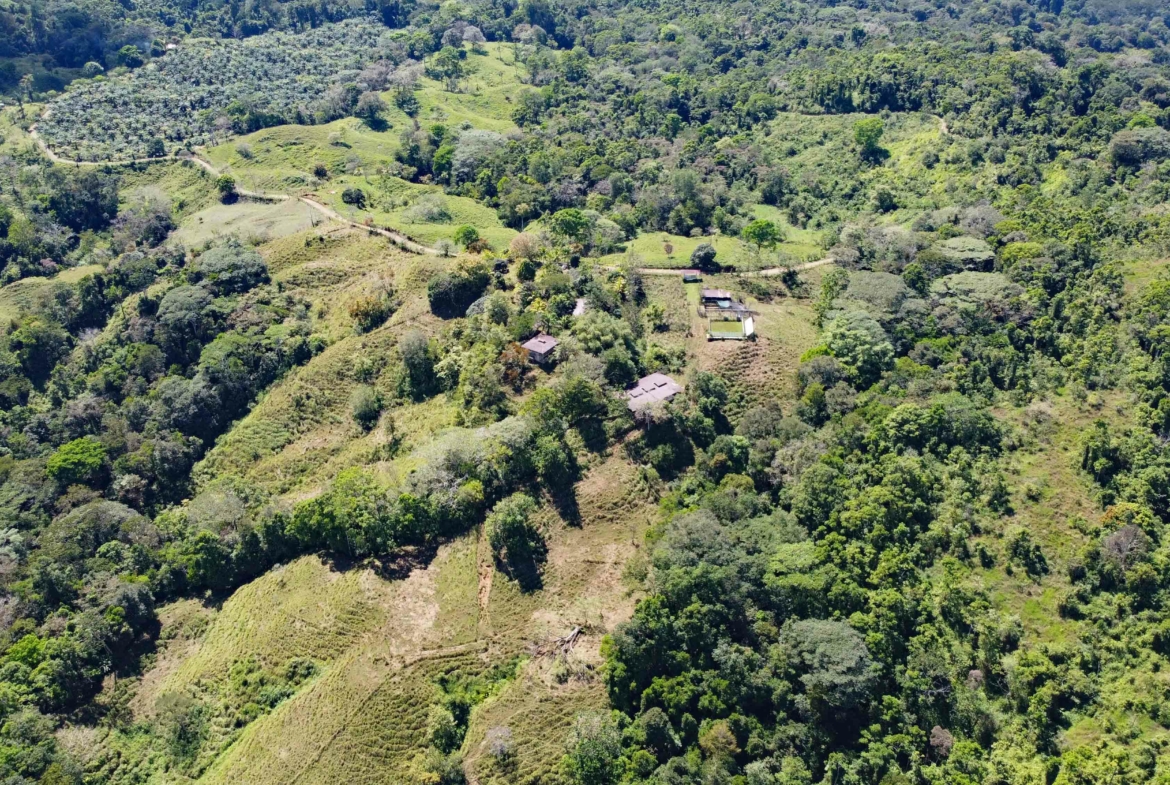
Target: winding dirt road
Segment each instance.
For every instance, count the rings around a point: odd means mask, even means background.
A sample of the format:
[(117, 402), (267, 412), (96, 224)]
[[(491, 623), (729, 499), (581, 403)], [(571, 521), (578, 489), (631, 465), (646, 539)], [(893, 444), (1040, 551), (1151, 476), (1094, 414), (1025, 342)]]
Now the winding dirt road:
[[(328, 206), (308, 196), (295, 196), (287, 194), (260, 192), (237, 188), (236, 193), (241, 197), (252, 200), (276, 202), (287, 201), (294, 198), (332, 220), (385, 237), (402, 249), (415, 253), (437, 255), (438, 251), (415, 241), (400, 232), (373, 225), (356, 222), (344, 217)], [(35, 124), (30, 127), (29, 134), (45, 156), (55, 164), (83, 167), (114, 166), (124, 166), (172, 161), (188, 160), (204, 169), (214, 177), (218, 177), (221, 173), (213, 164), (195, 154), (179, 154), (157, 157), (136, 158), (95, 162), (79, 161), (63, 158), (54, 152), (37, 132)]]
[[(243, 198), (260, 201), (280, 202), (295, 199), (330, 219), (386, 238), (402, 249), (419, 254), (439, 255), (437, 250), (417, 242), (395, 230), (357, 222), (346, 218), (330, 207), (309, 196), (261, 192), (238, 188), (236, 193)], [(30, 136), (49, 160), (57, 164), (83, 167), (122, 166), (188, 160), (204, 169), (214, 177), (218, 177), (221, 173), (213, 164), (196, 154), (179, 154), (164, 156), (90, 162), (65, 159), (55, 153), (38, 133), (35, 124), (28, 129)], [(768, 277), (782, 275), (788, 268), (776, 267), (741, 274), (748, 277)], [(645, 275), (668, 275), (681, 276), (682, 269), (639, 268), (639, 272)], [(795, 265), (792, 269), (802, 271), (833, 263), (832, 257)], [(52, 109), (47, 109), (41, 117), (46, 117)], [(945, 120), (942, 127), (945, 133)]]

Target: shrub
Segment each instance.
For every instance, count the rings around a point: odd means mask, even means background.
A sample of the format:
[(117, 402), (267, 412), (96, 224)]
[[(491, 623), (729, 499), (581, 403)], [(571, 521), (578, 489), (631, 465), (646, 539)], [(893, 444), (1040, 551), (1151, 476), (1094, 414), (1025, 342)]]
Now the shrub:
[(393, 314), (395, 303), (392, 297), (385, 293), (358, 297), (352, 301), (348, 308), (348, 313), (354, 321), (357, 332), (366, 333), (380, 326)]
[(480, 240), (480, 235), (478, 231), (475, 227), (468, 225), (464, 225), (457, 228), (453, 236), (453, 240), (456, 244), (468, 249)]
[(451, 215), (446, 205), (445, 199), (438, 194), (426, 194), (419, 199), (406, 210), (403, 215), (404, 220), (411, 223), (445, 223), (451, 220)]
[(374, 388), (368, 385), (361, 385), (354, 390), (350, 400), (351, 414), (355, 422), (364, 430), (369, 431), (377, 422), (383, 407), (383, 403), (380, 395)]
[(525, 233), (521, 233), (512, 238), (509, 247), (510, 255), (514, 258), (524, 260), (532, 260), (540, 253), (540, 242), (535, 236)]
[(342, 194), (342, 199), (343, 203), (356, 207), (359, 209), (364, 209), (366, 202), (365, 192), (358, 188), (351, 187), (344, 190)]
[(232, 201), (237, 195), (237, 189), (236, 182), (233, 176), (225, 173), (218, 176), (215, 182), (216, 188), (220, 195), (222, 201), (227, 202)]
[(512, 569), (529, 567), (535, 561), (543, 560), (545, 545), (544, 539), (539, 529), (529, 518), (538, 506), (531, 497), (523, 493), (515, 493), (497, 503), (485, 521), (485, 530), (496, 559)]
[(486, 268), (481, 264), (475, 264), (458, 271), (436, 275), (428, 284), (428, 300), (433, 313), (444, 318), (463, 316), (470, 305), (483, 295), (491, 279)]

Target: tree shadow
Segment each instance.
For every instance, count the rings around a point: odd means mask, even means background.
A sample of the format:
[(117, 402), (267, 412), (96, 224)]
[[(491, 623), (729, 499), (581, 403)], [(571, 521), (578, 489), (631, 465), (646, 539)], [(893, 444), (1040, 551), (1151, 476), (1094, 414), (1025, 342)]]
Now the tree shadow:
[(421, 545), (404, 547), (384, 556), (356, 558), (337, 554), (321, 553), (320, 557), (325, 564), (335, 571), (346, 572), (353, 570), (369, 569), (381, 578), (390, 581), (405, 580), (415, 569), (426, 569), (436, 555), (440, 541)]
[(543, 567), (547, 557), (547, 547), (542, 545), (538, 548), (534, 548), (532, 552), (519, 558), (510, 558), (505, 561), (499, 558), (495, 558), (495, 566), (501, 572), (517, 583), (522, 593), (528, 594), (543, 589)]
[(383, 118), (379, 116), (366, 118), (364, 121), (367, 127), (376, 132), (383, 132), (390, 128), (390, 124)]
[(581, 516), (574, 483), (567, 483), (564, 488), (548, 489), (548, 496), (560, 516), (568, 525), (579, 528), (581, 524)]
[(601, 421), (594, 418), (588, 418), (578, 422), (575, 426), (583, 441), (586, 449), (595, 454), (600, 454), (608, 448), (608, 439)]

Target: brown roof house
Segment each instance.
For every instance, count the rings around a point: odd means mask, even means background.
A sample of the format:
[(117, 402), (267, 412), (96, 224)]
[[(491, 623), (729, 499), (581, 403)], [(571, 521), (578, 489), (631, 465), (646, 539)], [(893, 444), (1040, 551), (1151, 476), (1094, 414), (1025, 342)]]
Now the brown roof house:
[(554, 337), (541, 333), (526, 342), (521, 346), (529, 352), (529, 359), (533, 362), (540, 364), (548, 362), (551, 358), (551, 354), (559, 342)]
[(684, 389), (670, 377), (660, 373), (653, 373), (638, 381), (634, 387), (627, 390), (628, 407), (631, 411), (638, 412), (659, 402), (668, 401)]
[(729, 308), (734, 298), (731, 292), (724, 290), (707, 288), (703, 288), (700, 292), (701, 303), (705, 305), (715, 305), (721, 308)]

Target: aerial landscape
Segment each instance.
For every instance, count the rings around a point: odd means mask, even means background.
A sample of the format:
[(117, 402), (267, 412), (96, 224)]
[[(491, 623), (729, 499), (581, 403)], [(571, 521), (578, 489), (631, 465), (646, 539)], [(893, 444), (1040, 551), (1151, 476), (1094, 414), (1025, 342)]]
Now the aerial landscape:
[(1170, 4), (1143, 0), (0, 0), (0, 785), (1170, 785)]

